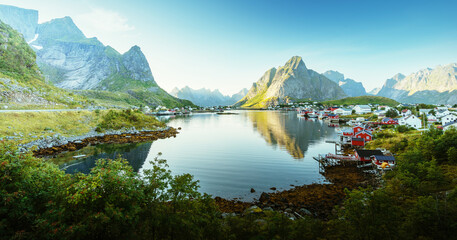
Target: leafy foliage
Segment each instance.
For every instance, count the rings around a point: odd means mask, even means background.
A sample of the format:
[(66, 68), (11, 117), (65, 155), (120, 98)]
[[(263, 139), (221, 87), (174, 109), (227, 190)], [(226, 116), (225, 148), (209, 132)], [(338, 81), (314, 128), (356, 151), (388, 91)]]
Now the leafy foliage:
[(102, 117), (102, 121), (97, 125), (97, 131), (102, 131), (111, 129), (115, 130), (124, 129), (135, 127), (137, 129), (154, 129), (158, 127), (165, 127), (165, 124), (157, 120), (154, 116), (146, 115), (138, 110), (132, 110), (129, 109), (125, 110), (110, 110)]

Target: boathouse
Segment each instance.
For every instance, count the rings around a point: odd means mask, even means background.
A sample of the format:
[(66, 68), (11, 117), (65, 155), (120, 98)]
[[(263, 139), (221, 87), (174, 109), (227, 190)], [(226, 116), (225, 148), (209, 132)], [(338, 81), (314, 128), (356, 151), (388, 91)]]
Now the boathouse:
[(384, 154), (379, 150), (368, 150), (356, 149), (354, 155), (359, 161), (363, 161), (365, 162), (372, 161), (371, 157), (375, 155), (380, 156)]

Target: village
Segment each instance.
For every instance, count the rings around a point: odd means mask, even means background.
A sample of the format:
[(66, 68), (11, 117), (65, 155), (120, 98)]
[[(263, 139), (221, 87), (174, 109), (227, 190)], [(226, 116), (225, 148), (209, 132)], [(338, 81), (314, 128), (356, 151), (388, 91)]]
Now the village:
[(382, 173), (388, 170), (392, 170), (396, 164), (395, 156), (387, 149), (382, 148), (372, 149), (365, 149), (366, 145), (375, 138), (377, 132), (387, 129), (397, 130), (397, 132), (405, 131), (409, 130), (419, 132), (426, 131), (432, 127), (444, 130), (445, 131), (457, 127), (457, 113), (452, 106), (435, 106), (432, 108), (420, 108), (421, 105), (400, 104), (395, 107), (380, 105), (369, 105), (333, 106), (318, 110), (314, 110), (316, 105), (301, 106), (296, 109), (299, 117), (314, 119), (314, 118), (327, 121), (329, 127), (342, 127), (338, 132), (338, 138), (334, 141), (326, 141), (335, 145), (335, 153), (330, 153), (313, 158), (318, 161), (323, 169), (328, 166), (348, 163), (346, 162), (356, 163), (359, 168), (365, 167), (372, 168)]

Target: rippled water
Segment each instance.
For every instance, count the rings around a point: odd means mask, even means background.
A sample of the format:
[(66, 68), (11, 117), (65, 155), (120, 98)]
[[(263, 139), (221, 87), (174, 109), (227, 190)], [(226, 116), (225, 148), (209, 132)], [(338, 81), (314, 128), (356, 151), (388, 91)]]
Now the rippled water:
[[(291, 188), (291, 184), (298, 185), (323, 182), (325, 179), (319, 174), (318, 163), (311, 157), (334, 151), (334, 146), (324, 141), (336, 139), (335, 130), (322, 121), (310, 121), (297, 117), (296, 112), (258, 111), (238, 111), (236, 115), (198, 114), (182, 117), (178, 117), (167, 120), (168, 125), (183, 128), (176, 138), (162, 139), (152, 143), (113, 145), (102, 145), (94, 147), (88, 147), (72, 154), (89, 153), (94, 155), (81, 161), (65, 167), (67, 172), (88, 172), (97, 158), (113, 158), (120, 154), (130, 162), (136, 171), (141, 171), (151, 167), (149, 162), (161, 151), (161, 158), (167, 159), (173, 174), (190, 173), (200, 181), (201, 191), (217, 196), (228, 198), (237, 198), (248, 200), (259, 196), (262, 191), (269, 192), (271, 187), (275, 187), (279, 190)], [(255, 189), (256, 193), (250, 193), (251, 188)]]

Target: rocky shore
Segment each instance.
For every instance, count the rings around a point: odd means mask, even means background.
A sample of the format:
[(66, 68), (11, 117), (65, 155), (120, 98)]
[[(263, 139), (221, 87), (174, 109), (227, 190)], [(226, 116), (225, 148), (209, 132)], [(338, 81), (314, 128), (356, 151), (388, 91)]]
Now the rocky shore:
[(105, 143), (131, 143), (151, 141), (172, 137), (175, 137), (179, 133), (176, 128), (168, 127), (163, 129), (151, 130), (138, 130), (134, 129), (115, 131), (108, 131), (104, 133), (98, 133), (94, 131), (91, 132), (82, 136), (72, 137), (64, 137), (58, 134), (51, 137), (45, 137), (32, 142), (20, 145), (20, 149), (24, 151), (30, 148), (33, 152), (33, 155), (37, 157), (54, 156), (59, 153), (67, 151), (74, 151), (89, 145), (93, 145)]
[(340, 204), (346, 196), (345, 189), (351, 190), (360, 187), (375, 186), (377, 182), (373, 175), (365, 173), (354, 165), (341, 165), (326, 167), (324, 175), (331, 184), (316, 184), (297, 186), (289, 190), (267, 193), (263, 192), (258, 200), (251, 202), (244, 202), (233, 200), (226, 200), (216, 196), (215, 200), (221, 211), (229, 215), (244, 215), (253, 213), (260, 214), (265, 211), (278, 211), (282, 212), (290, 218), (295, 219), (308, 215), (322, 219), (328, 219), (336, 205)]

